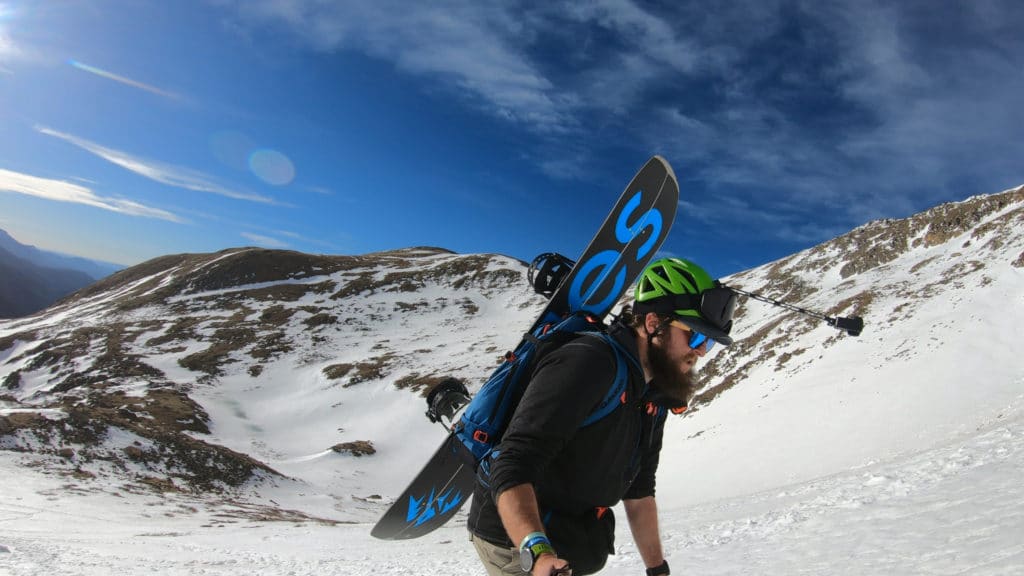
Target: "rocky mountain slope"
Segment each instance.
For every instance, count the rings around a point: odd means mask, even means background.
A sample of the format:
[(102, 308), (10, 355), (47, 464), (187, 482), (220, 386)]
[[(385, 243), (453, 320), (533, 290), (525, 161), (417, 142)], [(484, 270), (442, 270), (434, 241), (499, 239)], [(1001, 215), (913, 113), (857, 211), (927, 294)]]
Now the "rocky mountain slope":
[[(962, 320), (979, 321), (978, 313), (960, 311), (961, 305), (981, 287), (981, 294), (1011, 305), (1021, 303), (1022, 294), (1008, 292), (1010, 276), (1018, 278), (1024, 268), (1024, 186), (998, 194), (980, 196), (961, 202), (945, 204), (906, 219), (874, 221), (833, 240), (759, 268), (734, 275), (726, 281), (730, 285), (834, 316), (862, 316), (869, 322), (863, 338), (868, 339), (921, 313), (924, 307), (938, 303), (951, 316), (958, 313)], [(794, 349), (786, 343), (813, 330), (822, 333), (820, 348), (826, 349), (841, 341), (842, 334), (825, 329), (820, 321), (787, 311), (766, 311), (763, 303), (742, 299), (736, 315), (739, 342), (709, 367), (708, 386), (701, 397), (705, 402), (744, 379), (753, 367), (770, 363), (778, 369), (795, 368), (815, 360), (806, 349)], [(920, 335), (900, 334), (905, 341)], [(899, 348), (894, 341), (885, 346)]]
[(833, 316), (862, 316), (867, 324), (860, 338), (849, 337), (816, 319), (741, 297), (735, 322), (733, 347), (713, 350), (701, 375), (704, 386), (689, 416), (668, 423), (666, 449), (687, 479), (686, 490), (665, 494), (666, 504), (684, 505), (756, 490), (769, 490), (955, 444), (1024, 410), (1024, 366), (1015, 343), (1024, 314), (1024, 187), (1008, 191), (939, 206), (906, 219), (872, 222), (838, 238), (770, 264), (726, 278), (728, 284)]
[[(166, 490), (224, 490), (260, 478), (281, 476), (264, 462), (273, 455), (241, 453), (210, 439), (211, 416), (195, 398), (221, 392), (225, 382), (240, 381), (243, 386), (287, 388), (291, 383), (270, 368), (311, 373), (320, 386), (341, 394), (367, 383), (384, 381), (409, 393), (422, 393), (444, 374), (476, 376), (500, 353), (499, 346), (509, 329), (493, 323), (496, 308), (529, 316), (540, 302), (520, 283), (524, 268), (521, 262), (491, 255), (456, 255), (439, 249), (416, 248), (354, 257), (333, 257), (255, 249), (235, 249), (213, 254), (167, 256), (117, 273), (33, 318), (4, 323), (0, 329), (0, 401), (0, 448), (51, 454), (63, 459), (67, 473), (86, 477), (98, 474), (122, 474), (127, 482), (147, 484)], [(369, 438), (335, 445), (335, 450), (361, 454), (374, 451)], [(449, 343), (435, 335), (453, 333)]]
[[(216, 253), (166, 256), (114, 274), (32, 318), (0, 322), (0, 449), (26, 454), (26, 462), (86, 490), (94, 477), (116, 478), (134, 490), (232, 494), (281, 509), (288, 494), (320, 494), (315, 515), (366, 521), (400, 490), (439, 439), (440, 431), (424, 419), (422, 395), (443, 376), (454, 375), (477, 386), (544, 303), (525, 286), (523, 263), (495, 255), (460, 255), (430, 247), (348, 257), (315, 255), (247, 248)], [(742, 298), (737, 315), (734, 346), (715, 349), (701, 373), (703, 389), (689, 416), (672, 421), (673, 437), (691, 441), (677, 450), (714, 450), (718, 414), (770, 401), (785, 407), (786, 393), (825, 393), (813, 382), (841, 386), (872, 378), (869, 372), (935, 360), (926, 354), (933, 342), (991, 326), (993, 334), (1005, 334), (1024, 315), (1024, 188), (938, 207), (908, 219), (870, 223), (836, 239), (774, 263), (727, 278), (725, 283), (832, 315), (863, 315), (868, 325), (859, 340), (842, 335), (821, 322)], [(1021, 364), (995, 344), (996, 357), (1005, 359), (1008, 383), (1021, 376)]]

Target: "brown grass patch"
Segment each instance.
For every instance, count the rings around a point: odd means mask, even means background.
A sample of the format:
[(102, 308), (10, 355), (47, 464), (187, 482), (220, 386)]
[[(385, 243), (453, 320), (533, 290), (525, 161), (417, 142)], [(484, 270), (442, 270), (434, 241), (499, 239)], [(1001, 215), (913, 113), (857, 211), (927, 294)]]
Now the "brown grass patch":
[(407, 389), (415, 392), (419, 392), (421, 396), (426, 397), (433, 388), (449, 377), (445, 376), (435, 376), (421, 375), (415, 372), (402, 377), (395, 381), (395, 386), (400, 389)]

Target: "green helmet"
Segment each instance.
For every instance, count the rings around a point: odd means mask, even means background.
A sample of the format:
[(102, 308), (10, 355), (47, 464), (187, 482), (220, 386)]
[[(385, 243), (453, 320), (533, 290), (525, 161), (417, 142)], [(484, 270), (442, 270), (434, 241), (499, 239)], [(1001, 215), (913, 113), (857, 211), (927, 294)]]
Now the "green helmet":
[(728, 345), (733, 342), (729, 335), (732, 325), (732, 316), (737, 295), (711, 277), (704, 269), (690, 261), (676, 258), (663, 258), (654, 261), (642, 272), (635, 293), (634, 311), (643, 314), (651, 312), (673, 316), (697, 331), (705, 334), (720, 344)]

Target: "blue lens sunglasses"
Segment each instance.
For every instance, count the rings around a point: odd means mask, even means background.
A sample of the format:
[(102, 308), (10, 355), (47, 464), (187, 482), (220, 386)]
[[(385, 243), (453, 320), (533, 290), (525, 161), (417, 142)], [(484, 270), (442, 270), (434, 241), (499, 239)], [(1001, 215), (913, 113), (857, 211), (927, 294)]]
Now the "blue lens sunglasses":
[(696, 349), (705, 343), (707, 344), (706, 351), (709, 352), (715, 344), (715, 341), (704, 334), (694, 330), (684, 323), (677, 320), (673, 320), (668, 323), (685, 332), (691, 333), (688, 344), (691, 349)]

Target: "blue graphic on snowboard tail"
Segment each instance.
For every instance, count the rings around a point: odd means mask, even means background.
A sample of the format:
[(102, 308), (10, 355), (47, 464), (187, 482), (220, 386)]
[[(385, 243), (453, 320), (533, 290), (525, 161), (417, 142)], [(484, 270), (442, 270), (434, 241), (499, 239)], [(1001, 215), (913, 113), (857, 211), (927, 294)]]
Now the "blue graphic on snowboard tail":
[(431, 490), (429, 497), (417, 498), (410, 496), (406, 521), (418, 527), (438, 515), (444, 515), (448, 512), (459, 507), (465, 498), (462, 492), (453, 487), (435, 497), (435, 489)]

